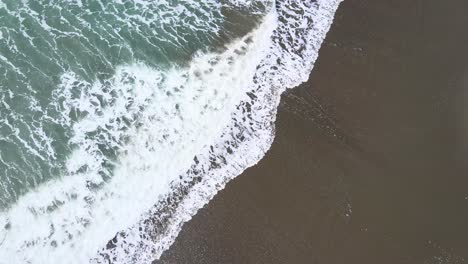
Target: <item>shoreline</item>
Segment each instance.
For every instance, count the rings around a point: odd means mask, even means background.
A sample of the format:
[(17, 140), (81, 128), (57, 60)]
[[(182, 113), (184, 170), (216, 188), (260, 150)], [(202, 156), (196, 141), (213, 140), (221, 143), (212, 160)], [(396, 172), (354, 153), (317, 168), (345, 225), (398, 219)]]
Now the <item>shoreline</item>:
[[(468, 50), (468, 36), (463, 25), (468, 25), (468, 6), (461, 0), (445, 5), (434, 0), (409, 3), (403, 0), (394, 1), (348, 0), (342, 3), (335, 17), (335, 21), (321, 49), (319, 58), (308, 82), (283, 94), (276, 122), (276, 137), (272, 147), (261, 162), (232, 181), (184, 226), (176, 241), (157, 263), (425, 263), (466, 263), (468, 259), (468, 198), (468, 169), (464, 162), (467, 156), (467, 117)], [(435, 262), (438, 258), (446, 262)]]

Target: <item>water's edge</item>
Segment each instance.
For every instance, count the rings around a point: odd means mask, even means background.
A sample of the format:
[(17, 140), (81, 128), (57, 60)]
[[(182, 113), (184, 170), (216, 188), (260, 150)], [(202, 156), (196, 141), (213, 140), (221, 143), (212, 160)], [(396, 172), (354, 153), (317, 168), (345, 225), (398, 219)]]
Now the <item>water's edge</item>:
[[(40, 122), (50, 122), (50, 128), (39, 122), (31, 138), (41, 137), (39, 142), (47, 158), (30, 146), (27, 152), (57, 167), (48, 171), (66, 177), (42, 178), (33, 184), (33, 191), (15, 194), (13, 206), (0, 212), (0, 263), (72, 263), (150, 263), (171, 246), (183, 226), (230, 181), (261, 160), (270, 148), (275, 136), (275, 121), (281, 94), (287, 89), (295, 87), (308, 79), (341, 0), (278, 0), (255, 29), (229, 44), (215, 43), (216, 50), (208, 50), (190, 55), (190, 61), (179, 66), (169, 67), (142, 62), (138, 58), (139, 54), (128, 48), (132, 63), (110, 62), (100, 49), (95, 51), (107, 66), (89, 64), (91, 56), (82, 58), (83, 62), (77, 62), (76, 69), (59, 60), (61, 56), (58, 49), (53, 50), (57, 65), (55, 74), (43, 72), (43, 76), (60, 74), (59, 80), (47, 80), (59, 83), (58, 88), (41, 97), (51, 99), (52, 103), (44, 107), (34, 101), (31, 109), (44, 116)], [(4, 9), (0, 2), (0, 11), (6, 10), (13, 17), (30, 16), (55, 37), (51, 42), (66, 38), (60, 34), (72, 36), (66, 29), (50, 28), (33, 8), (26, 14), (13, 12), (14, 5)], [(212, 18), (206, 9), (198, 10), (197, 3), (182, 2), (200, 13), (196, 25), (218, 25), (213, 22), (222, 16), (216, 11)], [(138, 27), (152, 24), (156, 18), (145, 12), (144, 16), (133, 16), (123, 25)], [(62, 160), (49, 136), (52, 132), (68, 140), (62, 150), (67, 158)], [(11, 94), (3, 97), (0, 106), (13, 113), (17, 110), (6, 103), (14, 98)], [(27, 83), (32, 81), (14, 63), (7, 64)], [(197, 39), (202, 43), (224, 38), (211, 31), (207, 39)], [(105, 25), (103, 32), (113, 38), (120, 34)], [(16, 132), (16, 137), (23, 143), (19, 130), (11, 122), (6, 125)], [(110, 44), (108, 52), (120, 55), (127, 47), (122, 46), (118, 52)], [(256, 1), (232, 0), (233, 5), (248, 5)], [(82, 41), (84, 51), (96, 48), (90, 42)], [(34, 89), (27, 85), (28, 92), (34, 100)], [(83, 20), (78, 25), (95, 30)], [(192, 32), (181, 25), (181, 34)], [(29, 38), (28, 28), (21, 28), (23, 34)], [(170, 40), (177, 30), (168, 30)], [(151, 51), (150, 36), (144, 36)], [(9, 62), (7, 57), (0, 56), (0, 62)], [(206, 5), (220, 6), (217, 1), (210, 2)], [(34, 36), (28, 44), (34, 50)], [(167, 49), (177, 49), (177, 44), (171, 45)], [(88, 66), (93, 76), (85, 73)], [(53, 5), (53, 9), (61, 9), (60, 5)], [(214, 20), (204, 21), (204, 15)], [(8, 123), (12, 116), (7, 115), (5, 119)], [(266, 5), (271, 0), (259, 1)], [(74, 11), (82, 12), (78, 5)], [(80, 13), (85, 18), (93, 17)], [(189, 55), (192, 50), (183, 50)]]
[[(236, 122), (234, 126), (225, 131), (219, 141), (221, 146), (229, 146), (223, 149), (216, 145), (218, 152), (213, 151), (207, 154), (206, 158), (210, 164), (225, 164), (227, 168), (222, 168), (226, 171), (217, 175), (216, 169), (198, 166), (199, 160), (193, 165), (184, 182), (174, 182), (172, 187), (174, 192), (162, 199), (151, 211), (148, 218), (141, 221), (137, 232), (136, 227), (120, 233), (112, 240), (108, 244), (105, 250), (101, 251), (102, 256), (109, 260), (114, 256), (114, 260), (120, 262), (113, 251), (116, 247), (126, 245), (125, 239), (131, 234), (136, 241), (148, 239), (153, 242), (140, 242), (133, 245), (154, 244), (150, 249), (146, 248), (141, 252), (136, 245), (133, 260), (142, 261), (149, 264), (150, 258), (141, 258), (141, 254), (145, 251), (154, 253), (152, 259), (158, 259), (165, 250), (169, 249), (177, 237), (185, 222), (187, 222), (220, 191), (225, 188), (227, 183), (243, 173), (243, 171), (255, 165), (260, 161), (270, 148), (275, 136), (275, 120), (282, 93), (287, 89), (296, 87), (307, 80), (317, 58), (319, 50), (332, 24), (335, 12), (342, 0), (330, 1), (320, 1), (307, 7), (316, 22), (311, 24), (307, 35), (310, 45), (302, 55), (306, 55), (307, 60), (300, 62), (305, 66), (298, 79), (287, 79), (288, 69), (283, 68), (285, 80), (277, 76), (275, 65), (276, 57), (267, 55), (262, 68), (257, 68), (257, 73), (255, 77), (257, 87), (248, 92), (249, 100), (241, 103), (232, 115), (234, 120), (240, 120), (247, 115), (250, 120), (256, 120), (256, 125), (254, 129), (246, 126), (240, 122)], [(277, 82), (268, 89), (263, 89), (262, 85), (269, 85), (272, 79)], [(278, 4), (277, 11), (287, 13), (287, 11), (281, 10), (282, 6)], [(279, 32), (275, 30), (273, 38), (278, 37)], [(231, 146), (236, 146), (236, 151), (232, 153)], [(288, 24), (283, 24), (283, 29), (287, 30)], [(261, 104), (264, 99), (269, 104)], [(204, 172), (203, 178), (197, 175)], [(275, 45), (282, 45), (279, 40)], [(266, 66), (270, 67), (270, 73)], [(259, 77), (260, 72), (263, 78)]]

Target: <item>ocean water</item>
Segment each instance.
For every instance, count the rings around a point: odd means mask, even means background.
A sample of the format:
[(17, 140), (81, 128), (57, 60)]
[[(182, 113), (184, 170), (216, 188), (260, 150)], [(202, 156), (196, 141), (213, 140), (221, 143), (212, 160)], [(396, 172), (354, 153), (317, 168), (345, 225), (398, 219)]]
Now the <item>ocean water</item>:
[(340, 0), (144, 0), (130, 1), (74, 0), (0, 0), (0, 264), (29, 263), (150, 263), (172, 244), (182, 225), (231, 180), (247, 168), (256, 164), (268, 150), (274, 138), (274, 122), (281, 93), (307, 80)]

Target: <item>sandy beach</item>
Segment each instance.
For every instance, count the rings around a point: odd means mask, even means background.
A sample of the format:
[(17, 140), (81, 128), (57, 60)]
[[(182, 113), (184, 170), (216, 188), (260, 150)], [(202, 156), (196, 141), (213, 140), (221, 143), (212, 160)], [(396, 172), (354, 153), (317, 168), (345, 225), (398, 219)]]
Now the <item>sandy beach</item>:
[(277, 119), (275, 142), (265, 158), (233, 181), (190, 221), (185, 224), (174, 245), (155, 263), (180, 264), (316, 263), (397, 264), (401, 263), (442, 264), (468, 263), (468, 113), (468, 2), (464, 0), (439, 1), (435, 0), (345, 0), (337, 12), (334, 24), (321, 50), (319, 58), (308, 82), (284, 94)]

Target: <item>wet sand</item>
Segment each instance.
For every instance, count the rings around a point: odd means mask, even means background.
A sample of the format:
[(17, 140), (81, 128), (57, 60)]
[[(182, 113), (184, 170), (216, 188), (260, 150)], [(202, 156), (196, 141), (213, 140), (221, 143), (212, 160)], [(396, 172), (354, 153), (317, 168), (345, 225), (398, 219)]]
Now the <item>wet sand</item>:
[(449, 264), (468, 263), (468, 103), (468, 0), (345, 0), (338, 11), (334, 24), (323, 46), (314, 70), (308, 82), (284, 94), (278, 115), (275, 142), (263, 160), (234, 180), (189, 222), (185, 226), (174, 244), (157, 263), (174, 264), (324, 263), (389, 264), (410, 263), (433, 264)]

